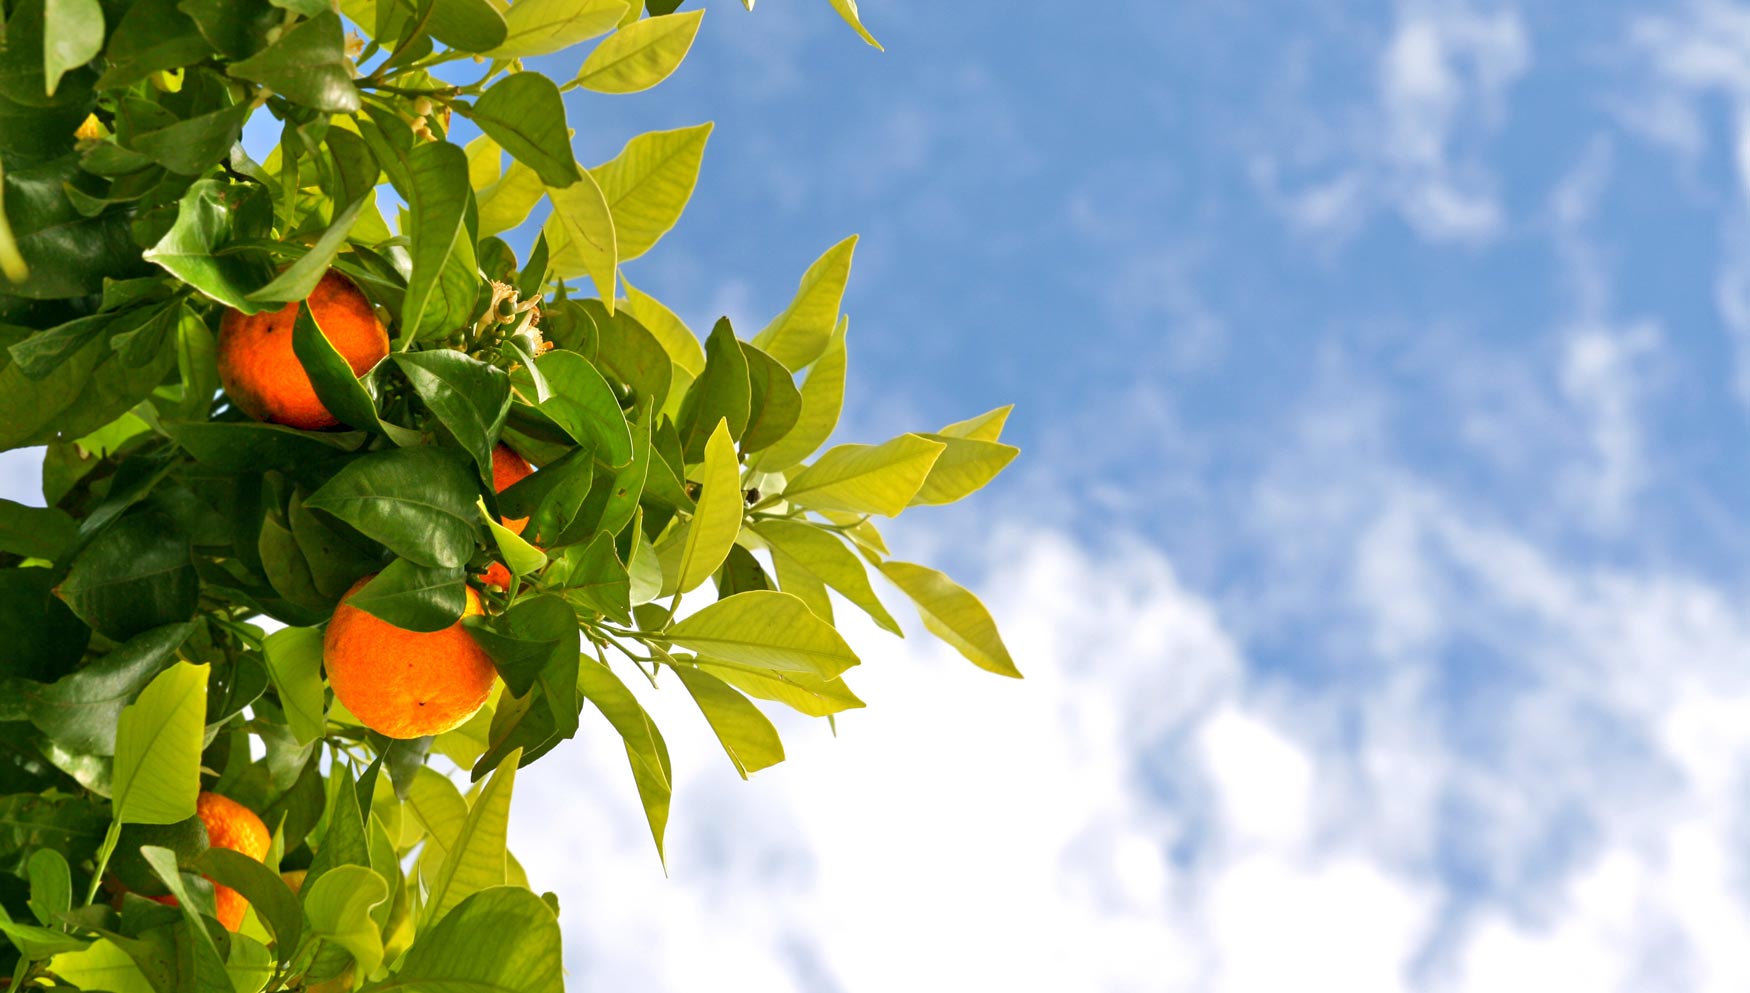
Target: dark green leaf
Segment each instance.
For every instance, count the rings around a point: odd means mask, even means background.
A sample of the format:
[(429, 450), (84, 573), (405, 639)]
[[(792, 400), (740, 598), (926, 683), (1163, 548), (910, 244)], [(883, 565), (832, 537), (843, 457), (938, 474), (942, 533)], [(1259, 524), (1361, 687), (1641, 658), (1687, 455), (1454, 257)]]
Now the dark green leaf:
[(640, 399), (650, 398), (654, 409), (662, 409), (669, 393), (673, 372), (673, 364), (660, 341), (623, 307), (610, 316), (598, 300), (580, 302), (593, 320), (598, 333), (599, 350), (596, 360), (604, 372), (630, 387)]
[(410, 631), (427, 632), (442, 630), (452, 625), (462, 616), (466, 603), (464, 573), (461, 568), (436, 568), (421, 566), (406, 559), (397, 559), (357, 592), (347, 598), (347, 602), (391, 624)]
[(27, 691), (26, 704), (31, 722), (53, 739), (78, 752), (99, 755), (114, 754), (116, 723), (122, 709), (164, 666), (193, 629), (189, 624), (174, 624), (140, 634), (105, 655), (91, 665), (48, 686)]
[(262, 921), (274, 935), (279, 962), (283, 965), (297, 948), (302, 931), (303, 919), (298, 900), (280, 876), (261, 862), (242, 853), (224, 848), (213, 847), (205, 850), (193, 863), (197, 868), (216, 882), (236, 890), (248, 900)]
[(264, 47), (270, 30), (282, 23), (283, 14), (266, 0), (180, 0), (176, 6), (191, 18), (206, 39), (229, 58), (242, 60)]
[(560, 598), (549, 595), (538, 595), (520, 600), (496, 618), (470, 617), (463, 624), (474, 638), (487, 652), (513, 695), (523, 696), (528, 693), (541, 669), (556, 655), (576, 656), (579, 645), (578, 621), (572, 607)]
[(264, 84), (294, 102), (328, 113), (352, 113), (360, 110), (360, 98), (348, 69), (343, 28), (339, 16), (330, 10), (297, 24), (266, 49), (248, 59), (233, 63), (228, 70), (230, 75)]
[(750, 344), (741, 343), (748, 363), (751, 399), (748, 424), (740, 439), (742, 453), (747, 454), (762, 451), (787, 435), (796, 424), (801, 412), (802, 399), (789, 370), (776, 360)]
[(194, 22), (177, 7), (175, 0), (138, 0), (124, 15), (110, 36), (105, 54), (110, 66), (97, 83), (99, 89), (115, 89), (138, 81), (155, 71), (174, 69), (203, 60), (214, 53), (212, 46), (203, 38)]
[(751, 385), (747, 358), (725, 317), (718, 320), (706, 342), (707, 367), (690, 388), (683, 403), (678, 424), (686, 464), (702, 462), (706, 441), (719, 422), (726, 420), (731, 438), (739, 440), (747, 426), (751, 410)]
[(486, 0), (427, 0), (431, 5), (431, 13), (427, 28), (432, 36), (447, 46), (467, 52), (486, 52), (504, 43), (508, 30), (503, 15)]
[(593, 485), (595, 473), (593, 454), (590, 448), (573, 448), (557, 461), (550, 463), (498, 494), (500, 512), (507, 519), (529, 519), (522, 537), (541, 547), (559, 547), (561, 535), (577, 516)]
[(429, 409), (476, 461), (484, 478), (492, 477), (491, 450), (508, 414), (510, 399), (510, 381), (503, 371), (457, 351), (446, 349), (396, 353), (391, 357)]
[(0, 551), (53, 561), (73, 540), (77, 529), (73, 519), (57, 508), (29, 507), (8, 499), (0, 499)]
[(176, 530), (167, 517), (155, 510), (128, 515), (90, 541), (76, 556), (58, 591), (61, 598), (90, 626), (114, 640), (124, 640), (148, 629), (188, 619), (193, 614), (200, 590), (187, 537)]
[(402, 325), (398, 342), (406, 342), (422, 325), (422, 319), (431, 303), (431, 297), (457, 243), (471, 197), (466, 156), (459, 147), (444, 141), (417, 145), (405, 157), (406, 185), (397, 187), (408, 202), (411, 218), (411, 270), (401, 316)]
[(90, 629), (52, 592), (53, 578), (50, 570), (42, 568), (0, 569), (0, 642), (6, 649), (0, 656), (0, 678), (15, 677), (50, 682), (69, 671), (82, 657), (90, 636)]
[(623, 624), (631, 624), (630, 581), (627, 570), (618, 557), (613, 534), (605, 530), (597, 533), (594, 539), (586, 545), (574, 546), (566, 551), (562, 564), (563, 574), (553, 579), (567, 599), (589, 610), (598, 611)]
[(311, 307), (300, 305), (293, 329), (293, 350), (325, 408), (342, 423), (363, 430), (389, 430), (378, 417), (375, 400), (348, 360), (339, 353), (326, 333), (322, 331)]
[(366, 439), (360, 432), (307, 432), (282, 426), (248, 421), (218, 422), (165, 421), (160, 423), (161, 429), (200, 462), (221, 472), (234, 473), (252, 472), (316, 463), (362, 446)]
[(550, 385), (553, 396), (539, 404), (539, 408), (581, 445), (592, 447), (603, 464), (612, 467), (624, 466), (632, 460), (632, 442), (625, 416), (611, 387), (588, 360), (572, 352), (555, 349), (537, 359), (536, 364)]
[(172, 171), (187, 176), (198, 176), (212, 167), (239, 138), (250, 109), (247, 104), (239, 104), (176, 122), (134, 136), (130, 146)]
[(272, 203), (264, 188), (254, 184), (236, 184), (211, 179), (194, 182), (182, 199), (175, 224), (144, 256), (221, 304), (250, 314), (271, 306), (249, 302), (246, 296), (271, 280), (271, 264), (259, 253), (221, 252), (233, 242), (265, 234), (272, 220)]
[(476, 124), (515, 158), (530, 166), (548, 186), (564, 187), (582, 178), (572, 153), (564, 106), (558, 87), (551, 79), (536, 71), (509, 75), (489, 88), (470, 109), (464, 102), (455, 107)]
[(474, 552), (479, 482), (459, 453), (430, 446), (378, 451), (350, 463), (307, 499), (306, 505), (336, 517), (416, 564), (452, 568), (464, 565)]

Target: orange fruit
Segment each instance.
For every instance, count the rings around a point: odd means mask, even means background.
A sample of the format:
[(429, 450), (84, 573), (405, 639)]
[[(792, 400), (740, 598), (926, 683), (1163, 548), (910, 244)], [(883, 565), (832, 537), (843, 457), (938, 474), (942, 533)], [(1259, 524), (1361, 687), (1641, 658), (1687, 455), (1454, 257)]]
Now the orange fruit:
[(233, 404), (255, 419), (307, 430), (322, 430), (339, 424), (321, 401), (293, 349), (293, 330), (302, 305), (309, 307), (324, 335), (357, 375), (362, 375), (388, 354), (388, 334), (365, 296), (343, 274), (330, 269), (303, 303), (289, 303), (279, 310), (247, 315), (233, 309), (226, 312), (221, 322), (216, 359), (220, 379)]
[[(397, 627), (347, 603), (344, 597), (329, 622), (324, 641), (324, 662), (330, 683), (338, 699), (364, 726), (393, 738), (408, 739), (438, 734), (458, 727), (475, 714), (487, 701), (497, 673), (487, 654), (459, 622), (437, 632), (416, 632)], [(479, 597), (472, 588), (466, 588), (465, 617), (483, 613)], [(373, 577), (368, 575), (347, 591), (348, 598)]]
[[(203, 791), (197, 796), (197, 813), (206, 829), (210, 846), (237, 851), (259, 861), (265, 859), (271, 844), (271, 837), (264, 823), (251, 809), (225, 796)], [(213, 887), (216, 918), (229, 930), (236, 931), (242, 922), (249, 902), (234, 889), (214, 882)], [(159, 903), (174, 906), (179, 902), (174, 896), (149, 897)]]
[[(494, 489), (500, 493), (530, 475), (535, 471), (529, 463), (506, 445), (499, 443), (492, 451)], [(482, 578), (482, 582), (499, 589), (509, 589), (510, 574), (502, 563), (492, 562)], [(503, 518), (504, 527), (517, 534), (522, 534), (530, 519), (525, 518)]]

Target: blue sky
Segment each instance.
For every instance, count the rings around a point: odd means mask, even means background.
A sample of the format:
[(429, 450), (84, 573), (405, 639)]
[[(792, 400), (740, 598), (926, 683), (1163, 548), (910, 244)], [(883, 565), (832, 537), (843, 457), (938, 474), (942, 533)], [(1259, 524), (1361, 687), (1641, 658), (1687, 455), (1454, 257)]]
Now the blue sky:
[[(568, 97), (580, 161), (601, 162), (637, 131), (715, 121), (700, 186), (681, 225), (626, 273), (701, 330), (722, 313), (749, 335), (783, 306), (810, 259), (849, 232), (862, 234), (850, 290), (851, 393), (839, 440), (879, 440), (1012, 402), (1021, 463), (974, 500), (893, 527), (895, 552), (946, 563), (998, 613), (1027, 681), (994, 681), (914, 635), (902, 643), (851, 622), (868, 709), (826, 730), (786, 720), (790, 761), (741, 784), (683, 698), (643, 693), (668, 735), (677, 773), (667, 878), (653, 856), (613, 732), (597, 725), (521, 777), (514, 844), (538, 884), (560, 892), (573, 988), (827, 992), (914, 990), (1278, 991), (1737, 990), (1750, 983), (1750, 621), (1744, 456), (1750, 388), (1750, 6), (1731, 3), (1294, 2), (861, 5), (886, 53), (863, 47), (822, 0), (764, 0), (753, 14), (718, 1), (680, 72), (648, 95)], [(10, 455), (8, 493), (32, 482)], [(581, 54), (542, 66), (568, 76)]]

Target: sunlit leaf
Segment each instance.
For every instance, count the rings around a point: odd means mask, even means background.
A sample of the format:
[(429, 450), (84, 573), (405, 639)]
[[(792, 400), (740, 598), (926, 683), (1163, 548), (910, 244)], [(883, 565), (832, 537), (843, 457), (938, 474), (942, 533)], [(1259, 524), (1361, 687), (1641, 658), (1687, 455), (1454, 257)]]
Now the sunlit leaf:
[(552, 909), (531, 891), (519, 887), (501, 886), (479, 891), (457, 905), (431, 928), (422, 930), (394, 976), (379, 988), (436, 991), (444, 993), (564, 993), (560, 929)]
[(821, 356), (830, 343), (840, 315), (840, 308), (858, 238), (852, 235), (828, 249), (806, 271), (790, 304), (764, 329), (753, 339), (753, 343), (793, 371), (799, 371)]
[(974, 594), (955, 583), (941, 572), (911, 563), (889, 560), (879, 566), (882, 573), (913, 600), (927, 629), (949, 644), (980, 668), (1002, 675), (1020, 678), (1021, 674), (1015, 666), (990, 614)]
[(876, 446), (853, 444), (837, 446), (822, 454), (814, 463), (792, 477), (784, 492), (785, 499), (806, 507), (896, 516), (912, 501), (946, 446), (917, 434), (905, 434)]
[(550, 267), (557, 276), (568, 279), (587, 273), (596, 285), (605, 306), (611, 311), (619, 257), (614, 217), (603, 191), (591, 172), (586, 171), (578, 181), (562, 188), (547, 187), (547, 195), (553, 206), (553, 213), (544, 229), (551, 247)]
[(354, 957), (359, 975), (369, 976), (381, 962), (383, 952), (379, 928), (371, 916), (371, 910), (390, 897), (389, 886), (380, 875), (366, 865), (343, 865), (331, 869), (313, 882), (302, 895), (303, 909), (309, 923), (309, 934), (334, 943), (346, 949)]
[(836, 537), (820, 529), (801, 522), (768, 519), (756, 525), (754, 530), (770, 545), (781, 586), (787, 574), (795, 572), (803, 573), (836, 590), (868, 614), (882, 627), (897, 635), (903, 635), (900, 627), (880, 602), (870, 585), (863, 562)]
[(765, 670), (799, 672), (832, 678), (859, 662), (838, 631), (814, 615), (799, 598), (777, 591), (748, 591), (716, 601), (667, 628), (664, 638), (716, 661)]
[(670, 16), (652, 17), (632, 22), (612, 34), (593, 50), (580, 69), (575, 82), (582, 87), (602, 93), (630, 93), (649, 89), (668, 77), (684, 59), (697, 33), (704, 10), (695, 10)]
[(706, 718), (738, 772), (744, 779), (750, 774), (784, 761), (784, 751), (776, 729), (757, 707), (729, 685), (706, 672), (682, 665), (673, 669)]
[(117, 721), (115, 763), (112, 781), (114, 816), (117, 823), (172, 824), (194, 815), (199, 778), (209, 666), (181, 662), (160, 673), (121, 714)]
[(704, 582), (720, 566), (739, 533), (745, 505), (740, 484), (740, 467), (726, 423), (720, 421), (706, 443), (702, 468), (699, 475), (700, 493), (680, 559), (678, 592), (688, 592)]
[(506, 839), (509, 809), (521, 750), (516, 749), (504, 758), (471, 805), (467, 816), (446, 852), (444, 860), (432, 879), (425, 913), (427, 922), (440, 920), (468, 896), (505, 883)]
[[(709, 122), (692, 127), (645, 133), (630, 139), (615, 158), (588, 170), (599, 185), (613, 218), (618, 258), (622, 262), (639, 257), (656, 244), (676, 224), (695, 189), (706, 145), (714, 126)], [(638, 24), (657, 23), (647, 19)]]
[(624, 0), (518, 0), (504, 14), (509, 29), (505, 42), (487, 54), (495, 58), (520, 58), (557, 52), (612, 30), (627, 12), (628, 6)]

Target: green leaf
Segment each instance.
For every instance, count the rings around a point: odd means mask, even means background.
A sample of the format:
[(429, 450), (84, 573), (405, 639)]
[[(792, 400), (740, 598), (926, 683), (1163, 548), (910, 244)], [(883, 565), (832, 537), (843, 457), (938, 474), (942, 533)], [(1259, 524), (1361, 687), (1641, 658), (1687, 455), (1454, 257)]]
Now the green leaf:
[(677, 15), (647, 18), (633, 22), (621, 28), (598, 45), (585, 60), (576, 78), (576, 84), (596, 92), (620, 94), (637, 92), (651, 88), (669, 76), (685, 58), (697, 33), (704, 11), (697, 10)]
[(191, 618), (196, 608), (200, 587), (191, 556), (190, 541), (163, 513), (153, 510), (128, 514), (93, 538), (72, 560), (70, 569), (58, 588), (58, 594), (79, 617), (112, 640), (124, 640), (146, 630)]
[(215, 54), (211, 45), (202, 37), (193, 20), (176, 8), (175, 0), (141, 0), (129, 8), (110, 35), (105, 53), (109, 68), (97, 82), (98, 89), (116, 89), (145, 78), (153, 72), (178, 68), (200, 61)]
[(104, 990), (110, 993), (159, 993), (132, 957), (112, 940), (102, 937), (83, 950), (57, 954), (49, 964), (50, 969), (62, 979), (83, 990)]
[(236, 934), (229, 937), (229, 952), (225, 964), (225, 971), (230, 980), (231, 990), (227, 993), (261, 993), (275, 973), (275, 956), (263, 944), (246, 934)]
[(942, 573), (916, 564), (890, 560), (879, 564), (880, 571), (913, 600), (926, 628), (947, 643), (980, 668), (1002, 675), (1021, 678), (989, 612), (974, 594), (956, 584)]
[(358, 448), (365, 442), (365, 436), (357, 432), (308, 432), (283, 426), (247, 421), (228, 422), (162, 420), (157, 427), (203, 464), (222, 473), (246, 473), (318, 462)]
[(988, 411), (973, 418), (951, 424), (941, 429), (941, 435), (978, 441), (997, 442), (1013, 408), (1012, 404)]
[(448, 853), (454, 845), (468, 814), (467, 804), (454, 784), (440, 772), (428, 766), (422, 766), (417, 769), (402, 808), (405, 813), (414, 818), (426, 837), (419, 861), (419, 874), (429, 888), (438, 870), (448, 858)]
[(573, 157), (563, 101), (558, 88), (548, 77), (535, 72), (523, 72), (507, 76), (486, 90), (470, 109), (464, 102), (455, 104), (457, 110), (470, 119), (514, 157), (530, 166), (549, 187), (566, 187), (580, 180), (581, 174)]
[(764, 670), (807, 673), (827, 678), (835, 677), (859, 661), (835, 628), (815, 616), (801, 600), (790, 594), (772, 591), (747, 591), (717, 601), (669, 627), (663, 636), (674, 644), (695, 651), (712, 660)]
[(265, 46), (268, 31), (284, 22), (284, 14), (264, 0), (180, 0), (177, 6), (191, 18), (211, 44), (231, 59), (243, 59)]
[(580, 662), (579, 689), (598, 709), (623, 739), (634, 779), (659, 856), (663, 857), (664, 838), (672, 791), (672, 774), (666, 745), (657, 727), (635, 698), (610, 668), (585, 656)]
[(606, 465), (614, 467), (627, 465), (633, 458), (631, 432), (612, 388), (589, 361), (575, 352), (555, 349), (538, 358), (535, 364), (550, 386), (553, 394), (538, 407), (580, 445), (591, 447)]
[(171, 624), (139, 634), (83, 668), (44, 688), (27, 691), (26, 708), (30, 721), (52, 739), (79, 753), (99, 755), (114, 754), (116, 722), (124, 706), (142, 690), (190, 635), (191, 624)]
[(781, 586), (788, 590), (787, 576), (799, 573), (836, 590), (872, 617), (881, 628), (903, 637), (900, 627), (884, 607), (870, 585), (865, 568), (856, 555), (837, 538), (805, 523), (782, 520), (766, 520), (758, 523), (753, 530), (770, 545)]
[(674, 670), (706, 718), (739, 774), (745, 779), (752, 773), (779, 763), (784, 760), (783, 746), (775, 728), (759, 709), (729, 685), (702, 670), (677, 665)]
[(747, 453), (758, 452), (779, 441), (794, 428), (801, 414), (802, 400), (788, 369), (756, 347), (744, 342), (741, 347), (747, 359), (750, 385), (750, 413), (747, 426), (740, 439), (742, 452)]
[(595, 323), (598, 344), (595, 361), (603, 372), (627, 385), (639, 399), (648, 398), (658, 410), (666, 399), (672, 382), (673, 364), (661, 342), (623, 307), (609, 316), (599, 301), (589, 300), (580, 304)]
[(458, 904), (429, 930), (422, 930), (395, 974), (373, 989), (387, 991), (402, 989), (455, 993), (564, 993), (560, 928), (553, 912), (541, 898), (521, 887), (497, 886), (477, 892)]
[(996, 442), (961, 438), (943, 434), (927, 434), (922, 437), (945, 444), (944, 450), (930, 470), (921, 488), (911, 501), (911, 505), (939, 505), (957, 501), (984, 487), (1020, 453), (1018, 448)]
[(476, 475), (463, 462), (459, 453), (430, 445), (373, 452), (349, 463), (305, 501), (306, 506), (329, 514), (419, 565), (454, 568), (466, 564), (475, 547), (475, 502), (480, 491)]
[(707, 360), (705, 371), (690, 388), (682, 407), (679, 425), (685, 463), (694, 464), (703, 458), (706, 440), (721, 422), (726, 422), (731, 439), (739, 439), (745, 430), (751, 411), (751, 389), (747, 358), (727, 319), (719, 319), (705, 345)]
[(594, 484), (594, 463), (592, 449), (577, 447), (500, 493), (498, 500), (501, 515), (507, 519), (529, 519), (521, 536), (538, 546), (556, 547), (563, 532), (573, 521)]
[(878, 50), (883, 50), (879, 43), (861, 23), (857, 4), (857, 0), (829, 0), (833, 7), (847, 23), (853, 27), (866, 43)]
[(625, 310), (633, 316), (660, 342), (674, 364), (695, 379), (704, 370), (706, 361), (701, 343), (678, 317), (662, 303), (631, 285), (622, 274), (621, 280), (626, 292)]
[(254, 184), (236, 184), (211, 179), (196, 181), (181, 198), (175, 223), (154, 246), (146, 250), (143, 256), (202, 293), (220, 303), (250, 315), (268, 307), (248, 299), (249, 294), (270, 282), (272, 272), (255, 254), (223, 252), (232, 242), (264, 233), (272, 218), (272, 203), (264, 188)]
[(432, 349), (423, 351), (394, 353), (391, 357), (420, 398), (463, 448), (473, 456), (484, 478), (490, 478), (492, 473), (491, 448), (503, 426), (510, 405), (510, 380), (503, 371), (461, 352), (449, 349)]
[(806, 673), (759, 671), (714, 663), (707, 659), (699, 659), (697, 665), (750, 696), (781, 703), (807, 716), (825, 717), (866, 706), (840, 678), (828, 679)]
[(543, 594), (520, 599), (498, 617), (470, 617), (464, 626), (492, 659), (496, 669), (513, 696), (525, 696), (535, 684), (540, 672), (554, 656), (576, 656), (579, 647), (578, 620), (573, 608), (557, 596)]
[(489, 0), (430, 0), (431, 14), (427, 27), (433, 37), (449, 47), (469, 52), (487, 52), (504, 43), (508, 32), (505, 16)]
[(480, 499), (476, 502), (480, 516), (490, 531), (506, 565), (513, 574), (523, 576), (540, 570), (547, 565), (547, 558), (544, 552), (530, 544), (518, 534), (501, 524), (486, 508), (484, 500)]
[(6, 652), (0, 656), (0, 678), (17, 677), (42, 682), (52, 681), (71, 671), (81, 660), (92, 632), (52, 591), (54, 575), (47, 568), (16, 568), (0, 570), (0, 644), (6, 645)]
[[(692, 127), (645, 133), (630, 139), (616, 157), (588, 171), (599, 185), (613, 219), (618, 258), (621, 262), (639, 257), (656, 244), (678, 221), (696, 186), (705, 147), (714, 125), (709, 122)], [(662, 18), (637, 22), (644, 26), (670, 19)], [(611, 290), (603, 290), (604, 300), (611, 295)]]
[(505, 42), (487, 54), (498, 59), (520, 58), (557, 52), (612, 30), (627, 12), (627, 4), (621, 0), (517, 0), (505, 14), (508, 30)]
[(573, 278), (587, 273), (596, 286), (605, 306), (612, 312), (619, 257), (615, 220), (604, 192), (591, 172), (585, 171), (578, 181), (562, 188), (546, 187), (547, 194), (554, 211), (543, 229), (551, 248), (550, 268), (558, 278)]
[(227, 71), (231, 76), (264, 84), (293, 102), (327, 113), (350, 114), (360, 110), (360, 97), (349, 70), (343, 27), (339, 16), (330, 10), (295, 25), (270, 46), (250, 58), (230, 64)]
[(0, 907), (0, 933), (4, 933), (25, 960), (36, 961), (46, 960), (54, 956), (83, 950), (89, 946), (89, 940), (77, 937), (55, 928), (16, 923), (6, 919), (4, 909)]
[(796, 424), (779, 440), (750, 459), (750, 466), (762, 472), (781, 472), (794, 466), (815, 452), (831, 435), (837, 424), (843, 404), (846, 364), (845, 337), (849, 319), (841, 322), (827, 349), (814, 364), (800, 389), (801, 407)]
[[(327, 828), (322, 837), (305, 879), (305, 885), (310, 885), (331, 872), (348, 865), (365, 866), (370, 864), (369, 841), (360, 804), (360, 791), (348, 764), (337, 763), (332, 766), (326, 785)], [(374, 777), (377, 766), (374, 762), (366, 774)]]
[(852, 444), (836, 446), (821, 455), (818, 460), (791, 478), (784, 492), (785, 499), (808, 508), (897, 516), (913, 499), (946, 446), (919, 435), (905, 434), (876, 446)]
[(512, 229), (523, 223), (544, 194), (545, 188), (537, 174), (521, 161), (514, 161), (497, 181), (479, 191), (477, 196), (479, 223), (479, 234), (483, 237)]
[(51, 927), (60, 925), (59, 915), (71, 910), (72, 888), (70, 871), (66, 858), (59, 852), (52, 849), (41, 849), (32, 854), (28, 863), (28, 874), (30, 885), (29, 907), (40, 924)]
[(117, 722), (115, 763), (112, 781), (112, 799), (116, 823), (173, 824), (196, 814), (209, 666), (180, 662), (159, 674), (120, 715)]
[(171, 123), (163, 127), (135, 134), (131, 146), (174, 172), (186, 176), (200, 175), (225, 154), (240, 135), (249, 111), (248, 104), (238, 104), (205, 114)]
[(806, 271), (790, 304), (764, 329), (753, 339), (753, 343), (774, 357), (792, 371), (799, 371), (820, 357), (829, 345), (836, 325), (858, 237), (853, 235), (829, 248)]
[(410, 631), (433, 632), (448, 628), (461, 618), (466, 606), (464, 571), (461, 567), (439, 568), (422, 566), (399, 557), (344, 601), (394, 626)]
[(504, 884), (506, 868), (506, 837), (509, 809), (521, 750), (517, 749), (505, 757), (474, 801), (442, 864), (432, 880), (426, 910), (425, 922), (438, 921), (470, 895)]
[(313, 308), (300, 305), (293, 327), (292, 339), (293, 351), (323, 405), (336, 419), (349, 426), (363, 430), (388, 431), (388, 427), (379, 419), (374, 399), (347, 358), (341, 355), (315, 317)]
[(101, 51), (104, 38), (104, 13), (97, 0), (45, 0), (44, 11), (43, 67), (47, 96), (54, 96), (63, 75), (86, 64)]
[(272, 633), (264, 641), (266, 661), (271, 680), (286, 716), (286, 721), (299, 745), (306, 745), (322, 737), (326, 726), (324, 684), (321, 673), (323, 653), (323, 631), (315, 627), (288, 627)]
[(367, 145), (353, 133), (334, 127), (326, 137), (344, 188), (335, 191), (336, 200), (330, 224), (311, 249), (282, 271), (268, 284), (250, 295), (254, 301), (287, 303), (306, 299), (330, 267), (368, 203), (372, 203), (373, 190), (381, 172)]
[(273, 933), (280, 963), (287, 963), (298, 946), (303, 926), (303, 917), (298, 899), (280, 876), (260, 861), (240, 852), (221, 847), (209, 847), (194, 860), (195, 866), (215, 882), (238, 891), (251, 905), (260, 919)]
[(744, 508), (739, 461), (726, 423), (720, 420), (706, 443), (700, 479), (701, 488), (691, 525), (688, 529), (680, 561), (678, 592), (687, 592), (697, 587), (713, 574), (723, 562), (740, 531)]
[(10, 500), (0, 499), (0, 551), (16, 554), (27, 558), (34, 557), (52, 561), (70, 545), (76, 535), (77, 527), (69, 514), (57, 508), (29, 507)]
[(569, 548), (562, 563), (567, 568), (563, 575), (549, 580), (558, 586), (568, 601), (579, 604), (588, 610), (599, 611), (623, 623), (631, 623), (631, 580), (627, 567), (620, 562), (616, 549), (613, 533), (602, 529), (588, 544)]
[(459, 147), (447, 142), (430, 142), (416, 145), (407, 156), (407, 188), (399, 190), (406, 199), (411, 216), (410, 243), (411, 270), (402, 307), (398, 350), (417, 332), (424, 330), (421, 323), (431, 303), (431, 297), (462, 233), (471, 190), (466, 156)]
[(343, 865), (334, 867), (308, 885), (302, 896), (303, 911), (309, 922), (309, 936), (330, 941), (348, 951), (356, 963), (356, 976), (369, 976), (381, 964), (383, 952), (380, 930), (370, 911), (390, 897), (390, 887), (377, 872), (365, 865)]

